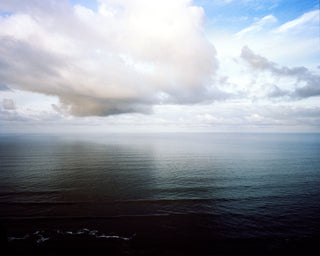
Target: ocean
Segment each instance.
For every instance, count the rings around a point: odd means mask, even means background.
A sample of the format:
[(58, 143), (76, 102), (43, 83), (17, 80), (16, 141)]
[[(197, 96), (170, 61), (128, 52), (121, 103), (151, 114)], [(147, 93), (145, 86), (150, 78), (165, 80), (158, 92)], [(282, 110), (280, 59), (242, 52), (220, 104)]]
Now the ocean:
[(84, 135), (8, 134), (0, 135), (0, 213), (1, 247), (10, 255), (23, 255), (29, 253), (36, 255), (288, 255), (319, 255), (320, 231), (320, 134), (261, 134), (197, 133), (119, 134)]

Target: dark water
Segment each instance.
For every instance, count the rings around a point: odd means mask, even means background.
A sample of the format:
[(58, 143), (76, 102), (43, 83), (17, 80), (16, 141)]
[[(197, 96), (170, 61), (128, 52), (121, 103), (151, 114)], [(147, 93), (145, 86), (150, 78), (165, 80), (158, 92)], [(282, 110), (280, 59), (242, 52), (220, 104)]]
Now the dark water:
[(129, 135), (112, 134), (108, 135), (57, 136), (35, 135), (0, 135), (0, 222), (5, 246), (14, 253), (19, 254), (26, 249), (40, 255), (58, 255), (72, 251), (81, 254), (126, 255), (234, 255), (242, 254), (265, 255), (312, 252), (320, 241), (320, 134), (163, 134)]

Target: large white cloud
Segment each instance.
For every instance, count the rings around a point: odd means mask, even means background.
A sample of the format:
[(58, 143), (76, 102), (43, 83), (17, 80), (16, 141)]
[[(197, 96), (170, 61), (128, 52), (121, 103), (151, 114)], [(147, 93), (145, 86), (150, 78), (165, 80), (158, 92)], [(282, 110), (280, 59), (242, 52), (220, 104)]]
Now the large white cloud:
[(17, 0), (0, 2), (0, 9), (11, 14), (0, 18), (0, 82), (11, 87), (58, 96), (61, 101), (56, 110), (69, 112), (74, 115), (106, 115), (131, 112), (148, 112), (153, 104), (166, 103), (193, 103), (222, 97), (212, 85), (212, 79), (218, 66), (215, 49), (205, 38), (202, 27), (205, 17), (203, 9), (195, 6), (188, 0), (163, 1), (125, 0), (116, 1), (110, 0), (100, 0), (97, 13), (80, 5), (73, 6), (63, 1)]
[[(189, 1), (99, 1), (97, 12), (79, 5), (73, 6), (66, 1), (20, 0), (0, 1), (0, 9), (9, 13), (0, 15), (0, 127), (7, 131), (25, 130), (29, 127), (30, 132), (51, 130), (68, 131), (134, 131), (180, 131), (319, 131), (319, 54), (318, 34), (319, 26), (318, 10), (309, 12), (280, 25), (281, 17), (270, 15), (254, 19), (253, 23), (237, 32), (233, 31), (206, 30), (212, 42), (217, 48), (217, 56), (214, 48), (203, 35), (204, 11)], [(9, 102), (3, 103), (5, 99), (12, 99), (15, 108), (6, 108)], [(153, 115), (145, 115), (131, 112), (147, 113), (153, 106)], [(112, 115), (118, 113), (128, 113), (120, 115)]]

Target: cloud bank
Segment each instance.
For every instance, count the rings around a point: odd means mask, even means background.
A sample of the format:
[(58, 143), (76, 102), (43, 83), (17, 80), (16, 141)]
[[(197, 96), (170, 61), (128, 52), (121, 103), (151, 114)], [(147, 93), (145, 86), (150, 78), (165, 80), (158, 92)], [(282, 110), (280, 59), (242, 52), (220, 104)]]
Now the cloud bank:
[(10, 87), (59, 97), (61, 104), (53, 106), (56, 110), (79, 116), (103, 116), (122, 113), (139, 112), (144, 113), (149, 112), (154, 104), (168, 103), (188, 104), (221, 97), (221, 93), (211, 85), (218, 66), (215, 49), (203, 35), (204, 10), (200, 7), (194, 6), (190, 0), (166, 0), (159, 1), (127, 0), (100, 0), (97, 13), (80, 5), (73, 6), (67, 1), (14, 0), (0, 2), (0, 10), (10, 14), (0, 17), (0, 82)]

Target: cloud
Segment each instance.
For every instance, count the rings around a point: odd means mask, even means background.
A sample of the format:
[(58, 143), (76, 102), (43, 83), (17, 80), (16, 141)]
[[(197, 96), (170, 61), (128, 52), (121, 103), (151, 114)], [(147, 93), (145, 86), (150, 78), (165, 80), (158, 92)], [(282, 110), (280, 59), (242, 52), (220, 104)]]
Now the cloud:
[(276, 29), (272, 32), (279, 33), (289, 32), (292, 31), (299, 32), (303, 29), (310, 29), (310, 24), (319, 24), (319, 10), (315, 10), (304, 14), (296, 19), (295, 19), (291, 21), (287, 22)]
[(12, 13), (0, 18), (0, 80), (11, 87), (60, 97), (60, 104), (54, 106), (57, 110), (79, 116), (87, 116), (91, 115), (102, 116), (123, 113), (139, 112), (148, 113), (154, 104), (172, 103), (177, 104), (187, 104), (222, 98), (223, 93), (213, 86), (213, 77), (218, 67), (215, 50), (205, 37), (203, 32), (204, 12), (202, 8), (194, 6), (190, 0), (165, 1), (121, 0), (100, 0), (97, 13), (80, 5), (72, 6), (67, 1), (48, 1), (32, 0), (27, 2), (20, 0), (0, 2), (0, 9)]
[(244, 29), (243, 29), (236, 34), (237, 37), (242, 37), (247, 34), (254, 33), (256, 33), (260, 31), (266, 26), (273, 23), (277, 22), (277, 19), (272, 15), (268, 15), (264, 17), (260, 19), (259, 19), (253, 23), (253, 24), (248, 27)]
[(7, 85), (3, 84), (0, 84), (0, 91), (10, 91), (10, 89)]
[(311, 71), (304, 67), (295, 67), (291, 68), (284, 66), (280, 67), (275, 63), (270, 61), (266, 58), (262, 56), (256, 54), (252, 51), (246, 46), (242, 48), (241, 58), (246, 61), (252, 69), (262, 71), (269, 71), (273, 75), (280, 77), (292, 77), (296, 79), (294, 86), (295, 86), (294, 91), (290, 92), (286, 92), (282, 90), (277, 87), (274, 87), (275, 89), (271, 96), (282, 96), (287, 95), (293, 98), (306, 98), (316, 96), (320, 96), (320, 75), (315, 74), (311, 72)]
[(232, 126), (241, 127), (253, 125), (253, 126), (260, 127), (294, 126), (301, 127), (305, 125), (312, 127), (319, 127), (320, 125), (319, 119), (320, 115), (320, 107), (296, 107), (285, 105), (260, 105), (240, 104), (235, 108), (227, 108), (227, 106), (221, 106), (219, 111), (215, 110), (212, 110), (208, 113), (199, 117), (201, 122), (213, 126)]
[(14, 110), (16, 108), (15, 105), (14, 101), (11, 99), (3, 99), (2, 104), (3, 108), (6, 110)]
[(271, 84), (270, 86), (269, 84), (270, 92), (266, 95), (271, 98), (276, 98), (283, 97), (289, 94), (289, 91), (281, 89), (276, 85), (275, 84)]
[[(288, 23), (281, 24), (282, 17), (275, 16), (273, 21), (273, 18), (265, 19), (265, 25), (257, 25), (263, 18), (258, 20), (252, 24), (234, 34), (222, 32), (217, 29), (209, 35), (218, 52), (218, 56), (226, 55), (229, 56), (236, 56), (243, 45), (248, 45), (254, 52), (287, 66), (296, 65), (302, 65), (311, 69), (316, 68), (319, 64), (319, 51), (319, 16), (314, 15), (319, 10), (308, 12), (303, 15), (304, 16), (308, 16), (312, 14), (314, 18), (306, 20), (303, 24), (296, 21), (302, 16), (296, 18), (289, 21), (289, 22), (301, 24), (279, 32), (279, 28)], [(270, 17), (273, 15), (269, 15), (265, 17)], [(220, 63), (220, 67), (224, 64)]]
[[(162, 113), (170, 112), (172, 116), (164, 115), (166, 116), (158, 116), (164, 119), (166, 117), (173, 122), (178, 114), (173, 112), (179, 112), (178, 116), (180, 117), (180, 125), (187, 127), (201, 130), (202, 128), (214, 131), (229, 131), (252, 130), (253, 127), (258, 129), (254, 131), (267, 131), (268, 129), (282, 131), (289, 131), (285, 129), (288, 128), (293, 131), (304, 130), (304, 127), (308, 127), (312, 130), (317, 129), (320, 125), (320, 107), (292, 106), (285, 104), (272, 104), (258, 103), (254, 104), (244, 101), (238, 101), (233, 103), (227, 102), (219, 103), (219, 107), (214, 103), (210, 106), (203, 107), (195, 106), (187, 106), (178, 110), (177, 108), (169, 107), (164, 111)], [(174, 122), (176, 125), (177, 121)]]

